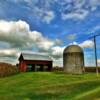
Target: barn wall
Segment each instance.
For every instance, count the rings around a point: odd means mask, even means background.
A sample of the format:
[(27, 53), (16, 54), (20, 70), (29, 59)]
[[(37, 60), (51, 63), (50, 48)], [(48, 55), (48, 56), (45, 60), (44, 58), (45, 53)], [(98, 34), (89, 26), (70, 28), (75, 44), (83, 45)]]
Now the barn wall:
[(29, 63), (34, 64), (45, 64), (43, 65), (47, 64), (51, 64), (52, 61), (47, 61), (35, 60), (34, 61), (30, 60), (24, 60), (26, 64), (31, 64)]
[(28, 64), (32, 64), (35, 65), (33, 64), (37, 65), (46, 66), (44, 65), (48, 66), (48, 67), (47, 71), (51, 71), (52, 69), (52, 61), (41, 61), (37, 60), (39, 61), (35, 60), (36, 61), (28, 60), (21, 60), (19, 66), (20, 71), (22, 72), (26, 72), (27, 70), (27, 66)]
[(26, 64), (24, 60), (21, 60), (19, 65), (19, 69), (21, 72), (25, 72), (26, 70)]

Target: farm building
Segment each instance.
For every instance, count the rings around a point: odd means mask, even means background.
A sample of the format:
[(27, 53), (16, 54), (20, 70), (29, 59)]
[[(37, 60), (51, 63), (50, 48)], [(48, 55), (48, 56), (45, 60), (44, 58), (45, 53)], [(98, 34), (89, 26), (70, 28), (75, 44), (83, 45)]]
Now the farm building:
[(20, 57), (19, 58), (19, 69), (21, 72), (32, 71), (51, 71), (52, 69), (52, 60), (49, 56), (41, 54), (29, 53), (21, 53)]
[(64, 71), (68, 73), (76, 74), (80, 74), (83, 73), (84, 69), (84, 54), (82, 48), (76, 45), (71, 45), (66, 48), (65, 49), (63, 53), (63, 61)]

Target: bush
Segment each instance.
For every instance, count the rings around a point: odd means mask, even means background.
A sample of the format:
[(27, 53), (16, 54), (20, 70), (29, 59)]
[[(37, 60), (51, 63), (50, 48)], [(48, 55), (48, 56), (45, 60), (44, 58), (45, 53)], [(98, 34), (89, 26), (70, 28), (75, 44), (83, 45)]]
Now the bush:
[(0, 63), (0, 77), (3, 77), (16, 74), (19, 72), (17, 67), (13, 65), (6, 63)]
[(63, 71), (63, 67), (60, 67), (57, 66), (53, 67), (52, 71), (56, 72), (59, 71)]
[[(85, 67), (85, 72), (96, 72), (96, 67)], [(98, 71), (100, 72), (100, 67), (98, 67)]]

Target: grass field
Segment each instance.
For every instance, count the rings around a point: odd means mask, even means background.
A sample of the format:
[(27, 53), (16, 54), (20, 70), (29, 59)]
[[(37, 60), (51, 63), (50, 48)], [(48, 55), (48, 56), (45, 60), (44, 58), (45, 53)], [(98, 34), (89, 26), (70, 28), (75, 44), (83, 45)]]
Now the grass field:
[(31, 72), (27, 73), (23, 73), (16, 75), (4, 78), (0, 78), (0, 100), (100, 100), (100, 74), (98, 78), (97, 79), (96, 74), (91, 73), (93, 74), (75, 75), (70, 75), (58, 72)]

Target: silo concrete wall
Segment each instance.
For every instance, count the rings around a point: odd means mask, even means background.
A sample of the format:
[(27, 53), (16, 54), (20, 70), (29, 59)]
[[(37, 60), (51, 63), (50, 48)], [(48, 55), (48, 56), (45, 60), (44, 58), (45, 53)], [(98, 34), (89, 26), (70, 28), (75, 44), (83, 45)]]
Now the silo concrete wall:
[(84, 56), (83, 52), (64, 52), (63, 56), (63, 60), (64, 70), (66, 73), (78, 74), (82, 74), (83, 72), (84, 67), (83, 69), (84, 66)]

